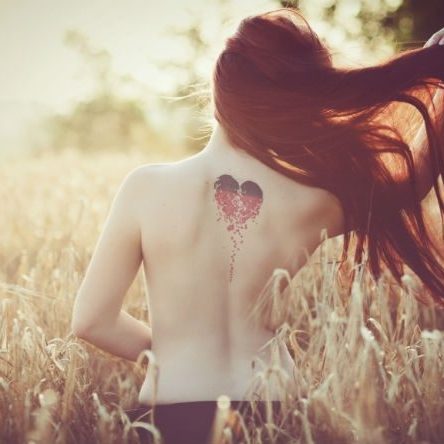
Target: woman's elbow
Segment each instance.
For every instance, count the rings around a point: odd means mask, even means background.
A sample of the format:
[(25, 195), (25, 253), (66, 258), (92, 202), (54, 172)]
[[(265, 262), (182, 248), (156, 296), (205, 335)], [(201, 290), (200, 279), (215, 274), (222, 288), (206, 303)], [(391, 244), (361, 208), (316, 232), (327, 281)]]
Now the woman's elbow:
[(90, 330), (90, 326), (80, 320), (74, 319), (74, 317), (70, 324), (72, 334), (77, 337), (80, 338), (85, 338)]
[(89, 303), (88, 305), (83, 297), (79, 293), (76, 298), (72, 309), (71, 316), (71, 323), (70, 325), (72, 333), (77, 337), (84, 338), (92, 329), (99, 321), (99, 317), (91, 308)]

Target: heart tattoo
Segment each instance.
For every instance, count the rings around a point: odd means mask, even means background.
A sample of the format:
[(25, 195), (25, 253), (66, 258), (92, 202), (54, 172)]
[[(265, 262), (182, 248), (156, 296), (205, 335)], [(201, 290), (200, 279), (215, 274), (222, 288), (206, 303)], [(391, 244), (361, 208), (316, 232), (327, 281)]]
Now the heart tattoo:
[(255, 182), (248, 180), (240, 184), (230, 175), (225, 174), (218, 177), (214, 183), (215, 199), (219, 213), (218, 221), (223, 220), (227, 225), (227, 230), (231, 233), (230, 236), (233, 246), (230, 258), (230, 264), (229, 277), (231, 282), (233, 275), (234, 263), (236, 252), (239, 251), (239, 247), (243, 241), (243, 235), (250, 219), (254, 221), (258, 214), (263, 201), (263, 193), (261, 189)]

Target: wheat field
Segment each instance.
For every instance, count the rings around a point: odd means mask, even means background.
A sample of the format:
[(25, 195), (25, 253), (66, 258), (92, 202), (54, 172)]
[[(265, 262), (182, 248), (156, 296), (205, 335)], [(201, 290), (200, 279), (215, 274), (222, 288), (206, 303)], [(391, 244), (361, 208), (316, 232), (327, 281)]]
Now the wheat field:
[[(146, 358), (134, 363), (110, 355), (73, 336), (70, 331), (70, 318), (73, 301), (114, 194), (126, 173), (138, 164), (159, 160), (156, 156), (139, 153), (111, 153), (83, 154), (67, 151), (5, 161), (0, 167), (1, 230), (0, 235), (0, 443), (138, 443), (140, 438), (124, 411), (136, 405), (138, 392), (148, 364)], [(281, 415), (269, 421), (252, 425), (230, 410), (229, 404), (219, 406), (217, 418), (226, 418), (222, 442), (233, 442), (236, 428), (244, 429), (246, 443), (284, 442), (311, 443), (444, 443), (444, 312), (418, 303), (413, 293), (421, 290), (413, 276), (405, 276), (403, 288), (386, 275), (376, 283), (364, 269), (359, 269), (349, 295), (338, 277), (337, 260), (341, 239), (332, 239), (322, 245), (307, 264), (290, 283), (290, 291), (280, 294), (277, 281), (290, 278), (284, 270), (276, 270), (267, 296), (259, 300), (257, 312), (279, 327), (276, 333), (284, 338), (297, 365), (297, 392), (285, 392), (285, 377), (277, 362), (263, 371), (261, 383), (265, 386), (272, 378), (283, 383), (284, 408)], [(133, 316), (148, 321), (142, 276), (138, 275), (125, 300), (124, 306)], [(155, 440), (159, 441), (155, 428), (144, 425), (152, 430)]]

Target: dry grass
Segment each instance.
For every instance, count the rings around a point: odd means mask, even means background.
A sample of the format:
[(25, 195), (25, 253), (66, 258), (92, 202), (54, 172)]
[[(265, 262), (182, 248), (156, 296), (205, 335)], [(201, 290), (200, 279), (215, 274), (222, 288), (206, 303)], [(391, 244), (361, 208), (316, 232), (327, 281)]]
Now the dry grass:
[[(73, 299), (90, 256), (112, 197), (124, 175), (135, 165), (152, 160), (140, 155), (102, 154), (91, 158), (72, 153), (6, 163), (0, 167), (0, 198), (2, 210), (2, 227), (0, 234), (0, 443), (39, 442), (43, 443), (138, 442), (138, 437), (123, 411), (136, 405), (138, 391), (144, 375), (144, 368), (104, 353), (68, 334)], [(413, 296), (415, 282), (407, 276), (405, 288), (401, 288), (386, 277), (376, 284), (366, 272), (358, 273), (350, 296), (337, 281), (337, 263), (331, 260), (338, 250), (337, 239), (323, 246), (291, 284), (290, 290), (280, 294), (278, 286), (270, 282), (271, 295), (259, 302), (257, 313), (267, 316), (270, 322), (283, 324), (278, 332), (287, 342), (297, 365), (297, 389), (286, 391), (287, 376), (279, 367), (279, 363), (263, 370), (259, 383), (265, 388), (270, 379), (281, 381), (286, 403), (281, 415), (268, 423), (247, 426), (247, 442), (361, 443), (444, 443), (444, 313), (418, 304)], [(143, 284), (139, 275), (125, 300), (125, 308), (136, 317), (148, 319), (142, 300)], [(243, 418), (225, 429), (228, 443), (230, 432), (243, 425)], [(277, 270), (273, 280), (287, 279), (285, 272)], [(221, 405), (219, 419), (229, 411)]]

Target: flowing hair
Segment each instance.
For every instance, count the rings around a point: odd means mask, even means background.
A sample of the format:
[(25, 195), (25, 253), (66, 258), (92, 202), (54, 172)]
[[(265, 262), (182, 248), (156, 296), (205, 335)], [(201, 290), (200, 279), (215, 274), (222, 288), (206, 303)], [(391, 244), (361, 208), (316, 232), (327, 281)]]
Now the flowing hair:
[[(270, 167), (300, 183), (325, 189), (339, 199), (344, 213), (344, 235), (343, 258), (347, 257), (351, 246), (350, 239), (351, 231), (355, 231), (354, 260), (360, 264), (366, 247), (369, 267), (374, 278), (381, 276), (381, 264), (385, 264), (400, 284), (405, 263), (412, 269), (430, 291), (434, 301), (444, 307), (444, 272), (440, 252), (427, 231), (421, 204), (422, 197), (416, 188), (417, 173), (412, 152), (412, 137), (424, 122), (427, 137), (424, 143), (433, 175), (432, 181), (442, 220), (444, 205), (439, 184), (439, 175), (444, 172), (444, 145), (443, 124), (438, 128), (437, 121), (443, 121), (443, 106), (433, 119), (429, 111), (433, 93), (444, 86), (444, 48), (438, 45), (401, 52), (383, 63), (363, 68), (341, 68), (333, 66), (330, 52), (296, 9), (288, 7), (244, 18), (233, 35), (228, 38), (215, 64), (211, 81), (214, 117), (220, 123), (233, 145), (246, 151)], [(403, 179), (395, 173), (404, 171)]]

